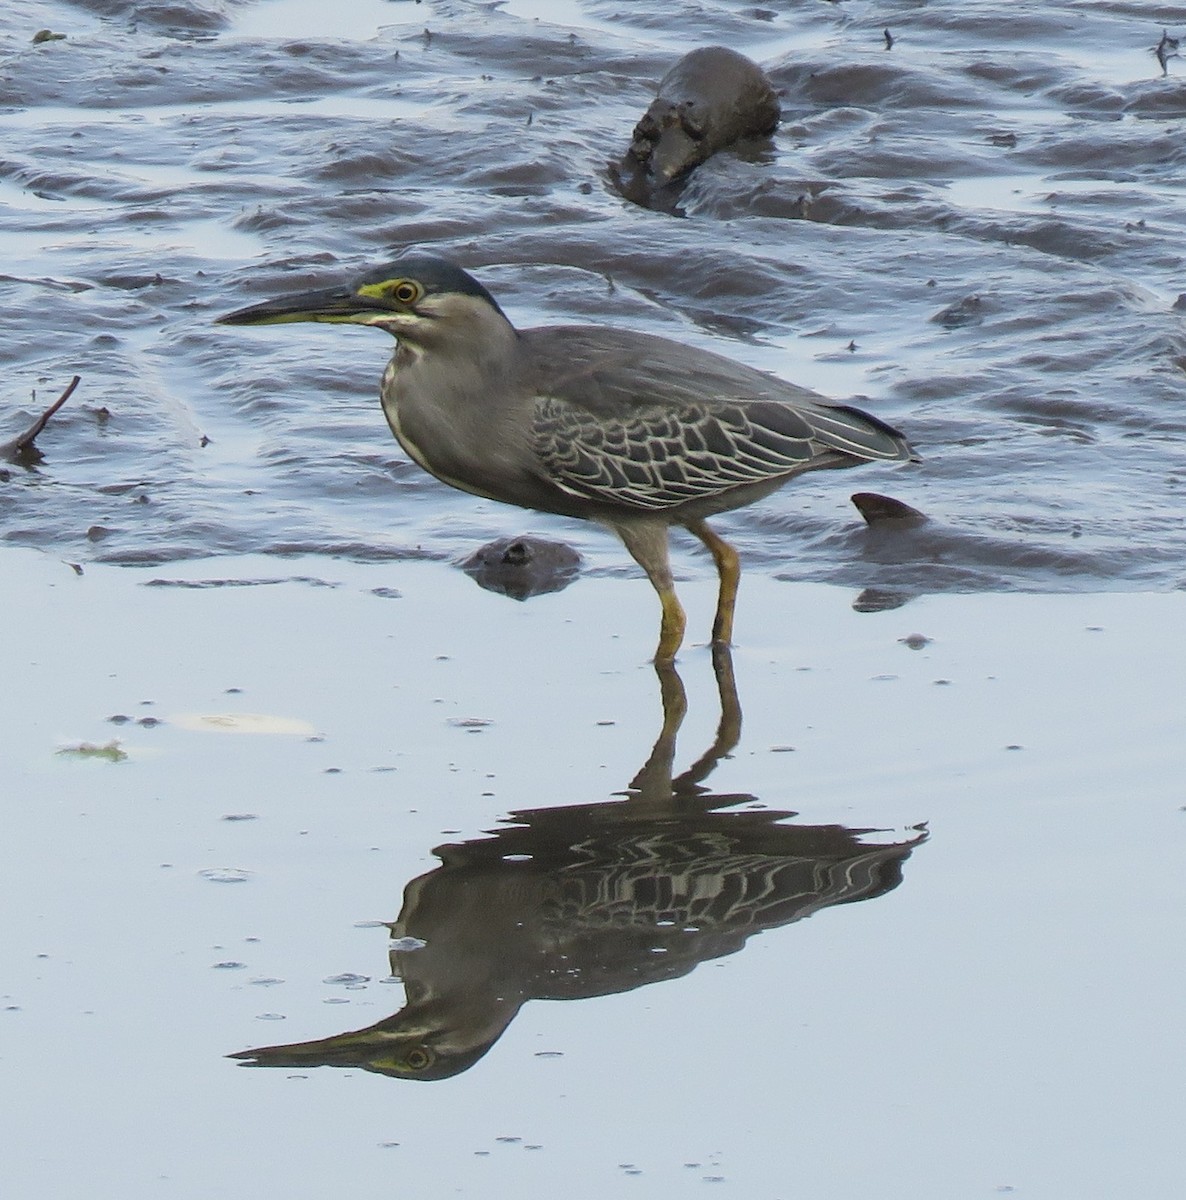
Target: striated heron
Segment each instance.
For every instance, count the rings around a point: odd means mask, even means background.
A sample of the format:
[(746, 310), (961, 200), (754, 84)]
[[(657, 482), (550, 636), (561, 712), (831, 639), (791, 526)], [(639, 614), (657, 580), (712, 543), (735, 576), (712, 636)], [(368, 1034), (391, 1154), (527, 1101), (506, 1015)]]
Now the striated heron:
[(684, 526), (708, 548), (721, 583), (712, 637), (715, 644), (730, 643), (740, 568), (737, 552), (707, 525), (706, 517), (751, 504), (804, 471), (913, 458), (905, 436), (873, 416), (719, 355), (650, 334), (602, 326), (552, 326), (517, 330), (481, 283), (448, 260), (409, 253), (340, 287), (295, 294), (248, 307), (219, 318), (222, 324), (247, 326), (302, 322), (369, 325), (393, 335), (399, 343), (381, 379), (381, 405), (396, 439), (416, 463), (451, 487), (529, 509), (598, 521), (615, 531), (650, 579), (663, 605), (656, 664), (672, 662), (685, 634), (685, 615), (676, 595), (669, 560), (668, 531), (671, 524)]

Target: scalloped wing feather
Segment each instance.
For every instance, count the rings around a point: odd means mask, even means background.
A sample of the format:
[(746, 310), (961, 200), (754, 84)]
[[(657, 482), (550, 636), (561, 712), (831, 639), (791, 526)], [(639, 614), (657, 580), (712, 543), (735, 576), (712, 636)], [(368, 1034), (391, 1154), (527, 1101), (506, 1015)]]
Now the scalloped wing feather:
[[(549, 335), (533, 348), (542, 371), (535, 390), (531, 445), (550, 481), (573, 495), (645, 511), (659, 511), (692, 501), (711, 499), (738, 487), (772, 482), (810, 468), (862, 461), (906, 459), (912, 454), (902, 435), (861, 410), (833, 404), (811, 391), (714, 354), (632, 331), (577, 328), (526, 331), (527, 335)], [(548, 354), (553, 336), (558, 334), (557, 358)]]

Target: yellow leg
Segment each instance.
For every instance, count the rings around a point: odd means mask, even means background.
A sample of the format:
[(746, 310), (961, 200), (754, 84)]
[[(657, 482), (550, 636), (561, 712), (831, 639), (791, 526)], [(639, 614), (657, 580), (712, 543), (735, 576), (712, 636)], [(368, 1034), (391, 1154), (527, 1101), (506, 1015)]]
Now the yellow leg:
[(720, 582), (718, 604), (713, 627), (713, 644), (728, 646), (732, 641), (735, 608), (740, 576), (740, 559), (735, 549), (727, 542), (716, 534), (703, 520), (689, 522), (686, 526), (710, 551), (717, 569)]
[(667, 525), (656, 520), (640, 520), (627, 523), (615, 523), (611, 526), (621, 538), (632, 557), (643, 568), (659, 596), (662, 608), (660, 636), (654, 659), (656, 666), (671, 665), (682, 642), (686, 625), (686, 617), (675, 591), (669, 560)]
[(656, 585), (659, 592), (662, 610), (660, 637), (654, 660), (657, 666), (671, 665), (682, 643), (686, 626), (686, 616), (672, 585), (662, 590)]

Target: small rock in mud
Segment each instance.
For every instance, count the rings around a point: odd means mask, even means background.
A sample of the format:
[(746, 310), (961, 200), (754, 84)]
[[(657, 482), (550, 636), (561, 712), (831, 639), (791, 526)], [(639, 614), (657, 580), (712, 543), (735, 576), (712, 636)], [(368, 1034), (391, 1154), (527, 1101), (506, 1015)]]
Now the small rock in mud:
[(902, 607), (915, 597), (912, 593), (886, 588), (869, 587), (862, 590), (852, 605), (855, 612), (869, 613), (889, 611)]
[(851, 500), (869, 525), (877, 525), (887, 522), (902, 522), (913, 525), (924, 523), (928, 519), (922, 512), (903, 502), (884, 495), (868, 492), (863, 492), (851, 495)]
[(461, 564), (463, 570), (483, 588), (520, 600), (561, 590), (574, 580), (579, 573), (581, 559), (579, 553), (569, 545), (529, 536), (497, 539), (483, 546)]
[(616, 186), (627, 199), (646, 207), (670, 208), (659, 193), (717, 152), (744, 138), (768, 136), (777, 128), (781, 113), (777, 93), (765, 73), (752, 60), (723, 46), (702, 47), (683, 56), (661, 80), (656, 97), (634, 129), (632, 142), (614, 173)]
[(931, 643), (932, 639), (924, 635), (917, 633), (913, 633), (897, 640), (912, 650), (918, 650), (923, 648)]
[(948, 329), (955, 329), (979, 323), (983, 318), (983, 302), (980, 296), (972, 294), (942, 309), (931, 318), (934, 323), (939, 324)]

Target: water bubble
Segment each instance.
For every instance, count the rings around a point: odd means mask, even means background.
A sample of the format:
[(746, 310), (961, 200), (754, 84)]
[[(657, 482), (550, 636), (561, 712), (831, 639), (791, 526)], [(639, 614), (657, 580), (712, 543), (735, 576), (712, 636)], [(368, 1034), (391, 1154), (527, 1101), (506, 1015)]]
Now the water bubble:
[(252, 872), (243, 869), (225, 868), (208, 868), (198, 871), (199, 877), (215, 883), (239, 883), (249, 881), (252, 876)]
[(389, 950), (402, 952), (413, 951), (424, 948), (427, 944), (424, 940), (409, 936), (403, 936), (389, 941)]

